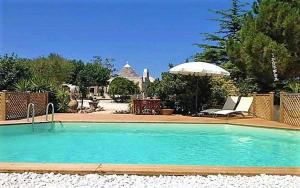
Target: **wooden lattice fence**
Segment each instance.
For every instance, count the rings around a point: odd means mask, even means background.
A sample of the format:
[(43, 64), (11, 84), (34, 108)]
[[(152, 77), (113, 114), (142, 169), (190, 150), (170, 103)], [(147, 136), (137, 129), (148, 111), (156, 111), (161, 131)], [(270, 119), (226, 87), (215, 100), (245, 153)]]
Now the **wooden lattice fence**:
[(6, 106), (5, 97), (5, 93), (1, 92), (0, 93), (0, 121), (3, 120), (7, 119), (6, 118), (6, 112), (5, 114), (6, 110)]
[(29, 98), (29, 93), (21, 93), (11, 92), (7, 92), (6, 95), (6, 119), (18, 119), (24, 117), (26, 117), (27, 113), (27, 106), (29, 102), (28, 100)]
[(4, 120), (15, 119), (23, 118), (27, 116), (27, 107), (29, 103), (33, 103), (35, 106), (35, 111), (36, 115), (41, 115), (45, 114), (46, 108), (48, 101), (48, 93), (40, 93), (20, 92), (0, 92), (0, 120)]
[(35, 111), (36, 115), (44, 115), (45, 113), (48, 102), (48, 94), (46, 93), (32, 93), (30, 94), (30, 98), (29, 102), (35, 104)]
[(300, 93), (289, 93), (281, 92), (280, 95), (280, 122), (296, 126), (300, 126)]
[(274, 92), (271, 92), (267, 94), (260, 94), (254, 93), (253, 96), (253, 101), (250, 112), (255, 115), (257, 117), (268, 120), (273, 120), (274, 118)]

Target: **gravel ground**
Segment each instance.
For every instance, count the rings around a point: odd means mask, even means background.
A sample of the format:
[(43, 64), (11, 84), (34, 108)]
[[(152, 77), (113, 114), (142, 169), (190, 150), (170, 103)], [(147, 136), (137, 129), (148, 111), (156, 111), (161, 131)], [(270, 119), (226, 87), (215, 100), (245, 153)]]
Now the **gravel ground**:
[[(129, 103), (117, 103), (112, 100), (100, 100), (98, 104), (98, 107), (101, 107), (105, 110), (103, 111), (94, 112), (94, 113), (101, 114), (112, 114), (117, 111), (128, 111), (129, 109)], [(84, 100), (83, 105), (84, 107), (88, 108), (90, 107), (89, 102), (92, 102), (89, 100)], [(82, 107), (81, 106), (81, 102), (82, 101), (78, 100), (78, 108)]]
[(26, 188), (45, 187), (85, 187), (83, 188), (93, 187), (112, 188), (117, 187), (128, 188), (126, 187), (141, 188), (148, 188), (152, 187), (167, 188), (196, 188), (209, 187), (215, 188), (222, 187), (230, 188), (234, 187), (245, 188), (278, 188), (300, 188), (300, 177), (294, 176), (278, 176), (262, 175), (249, 177), (243, 176), (235, 176), (211, 175), (206, 177), (202, 176), (147, 176), (125, 175), (103, 175), (91, 174), (82, 176), (78, 175), (67, 175), (48, 173), (44, 174), (28, 173), (0, 173), (0, 188), (13, 187), (22, 187)]

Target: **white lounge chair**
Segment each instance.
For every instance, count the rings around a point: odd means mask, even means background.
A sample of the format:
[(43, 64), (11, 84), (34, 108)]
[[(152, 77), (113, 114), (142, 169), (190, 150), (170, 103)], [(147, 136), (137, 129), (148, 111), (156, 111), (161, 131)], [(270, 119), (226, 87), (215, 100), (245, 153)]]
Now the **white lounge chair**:
[(213, 113), (215, 116), (220, 115), (227, 115), (225, 116), (229, 117), (229, 115), (234, 114), (242, 114), (244, 117), (243, 113), (249, 113), (249, 110), (251, 106), (253, 99), (253, 97), (241, 97), (241, 98), (235, 110), (222, 110), (214, 112)]
[(211, 113), (223, 110), (234, 110), (239, 98), (238, 96), (230, 96), (228, 97), (227, 97), (226, 101), (222, 108), (223, 109), (208, 109), (201, 111), (200, 112), (200, 113), (207, 114), (213, 114)]

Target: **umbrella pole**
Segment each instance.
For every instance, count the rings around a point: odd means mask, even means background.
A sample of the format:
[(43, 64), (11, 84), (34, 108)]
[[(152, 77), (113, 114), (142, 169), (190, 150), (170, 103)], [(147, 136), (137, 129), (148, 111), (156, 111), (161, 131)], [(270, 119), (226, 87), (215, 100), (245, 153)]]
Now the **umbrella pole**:
[(196, 86), (197, 84), (196, 89), (196, 113), (198, 113), (198, 78), (196, 77), (197, 82)]

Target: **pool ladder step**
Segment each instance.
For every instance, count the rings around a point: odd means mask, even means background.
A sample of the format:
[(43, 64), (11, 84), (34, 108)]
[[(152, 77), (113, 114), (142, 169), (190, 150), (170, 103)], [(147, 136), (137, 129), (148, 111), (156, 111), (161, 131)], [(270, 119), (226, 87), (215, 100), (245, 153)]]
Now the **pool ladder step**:
[(51, 117), (51, 122), (53, 125), (54, 119), (54, 104), (52, 103), (48, 103), (46, 109), (46, 122), (49, 122), (48, 117), (48, 113), (50, 105), (52, 109), (51, 114), (52, 114)]
[(31, 108), (32, 110), (32, 117), (31, 121), (32, 125), (34, 124), (35, 112), (35, 105), (33, 103), (29, 103), (27, 109), (27, 122), (31, 122), (29, 120), (30, 116)]

